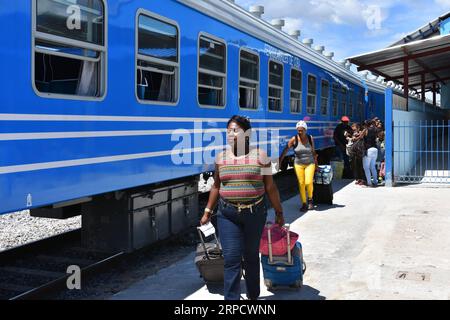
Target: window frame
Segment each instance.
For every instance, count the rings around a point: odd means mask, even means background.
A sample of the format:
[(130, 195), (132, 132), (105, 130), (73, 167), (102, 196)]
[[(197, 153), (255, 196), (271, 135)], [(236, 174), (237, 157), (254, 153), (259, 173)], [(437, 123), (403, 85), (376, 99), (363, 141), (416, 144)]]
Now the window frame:
[[(349, 89), (342, 87), (341, 90), (341, 97), (342, 109), (342, 113), (343, 115), (347, 115), (348, 109), (348, 103)], [(344, 93), (345, 90), (345, 95)]]
[[(37, 4), (38, 0), (32, 0), (31, 46), (31, 84), (34, 92), (38, 97), (52, 99), (59, 99), (79, 101), (93, 101), (95, 102), (102, 101), (106, 98), (108, 89), (108, 13), (108, 5), (106, 0), (97, 0), (102, 2), (104, 11), (104, 21), (103, 25), (104, 31), (103, 46), (78, 40), (68, 38), (37, 31)], [(36, 53), (49, 54), (56, 56), (84, 61), (98, 62), (100, 71), (99, 88), (101, 95), (97, 97), (76, 95), (53, 93), (47, 93), (39, 91), (36, 86), (35, 81), (36, 72), (35, 71), (36, 63), (35, 59)], [(36, 50), (36, 44), (37, 40), (47, 41), (64, 45), (78, 47), (84, 49), (95, 51), (99, 53), (99, 58), (82, 57), (73, 54), (58, 52), (48, 52), (44, 49)]]
[[(340, 91), (341, 91), (339, 86), (337, 83), (333, 82), (332, 85), (331, 94), (332, 92), (332, 116), (334, 117), (338, 117), (339, 113), (339, 101)], [(334, 94), (336, 94), (336, 99), (334, 99)], [(336, 109), (334, 103), (334, 102), (336, 102)], [(334, 90), (336, 87), (336, 91)]]
[[(237, 104), (239, 108), (239, 110), (252, 111), (260, 111), (260, 103), (261, 81), (261, 58), (259, 52), (243, 47), (241, 47), (239, 51), (238, 72), (238, 100)], [(241, 55), (242, 51), (244, 51), (250, 54), (254, 55), (258, 57), (258, 78), (256, 92), (256, 107), (255, 109), (249, 108), (242, 108), (239, 103), (239, 96), (241, 84), (241, 79), (245, 79), (242, 81), (253, 82), (255, 81), (250, 79), (245, 78), (241, 78)]]
[[(306, 113), (309, 115), (316, 115), (317, 113), (317, 106), (318, 88), (318, 78), (315, 74), (309, 73), (308, 72), (307, 79), (307, 98)], [(316, 98), (314, 99), (315, 105), (315, 109), (314, 107), (315, 112), (314, 113), (310, 113), (308, 109), (308, 97), (310, 96), (309, 89), (309, 78), (310, 76), (315, 78), (316, 87), (316, 91), (314, 97)]]
[[(300, 68), (292, 67), (291, 66), (290, 78), (289, 89), (290, 87), (289, 104), (290, 114), (302, 114), (303, 108), (303, 83), (304, 85), (303, 76), (303, 72)], [(301, 86), (301, 91), (293, 90), (292, 87), (292, 71), (296, 71), (300, 72)], [(293, 112), (291, 109), (291, 105), (292, 93), (300, 93), (300, 111), (298, 112)]]
[[(180, 100), (181, 84), (180, 78), (181, 60), (180, 50), (181, 42), (181, 30), (179, 24), (175, 21), (142, 8), (139, 8), (136, 13), (135, 20), (135, 56), (134, 67), (135, 71), (134, 80), (134, 91), (136, 100), (140, 104), (146, 105), (169, 106), (175, 107), (179, 105)], [(140, 15), (143, 15), (173, 26), (177, 29), (178, 40), (177, 47), (177, 53), (178, 61), (176, 62), (167, 61), (160, 59), (139, 54), (139, 19)], [(138, 60), (143, 60), (147, 62), (154, 63), (174, 67), (176, 71), (175, 74), (175, 90), (176, 98), (175, 102), (169, 102), (150, 100), (143, 100), (139, 98), (137, 91)]]
[(364, 88), (360, 88), (360, 90), (358, 96), (358, 106), (360, 110), (359, 111), (359, 115), (361, 119), (364, 119), (365, 115), (365, 93), (366, 93)]
[[(284, 76), (285, 76), (284, 69), (284, 64), (273, 59), (269, 59), (268, 62), (267, 67), (268, 67), (267, 71), (268, 81), (268, 85), (267, 94), (268, 92), (267, 99), (267, 108), (268, 112), (279, 113), (283, 113), (284, 105), (284, 83), (285, 85)], [(270, 63), (273, 62), (279, 65), (281, 65), (282, 69), (282, 73), (281, 77), (282, 81), (282, 86), (280, 87), (275, 85), (271, 85), (270, 82)], [(276, 89), (281, 89), (280, 104), (281, 109), (279, 110), (272, 110), (271, 111), (269, 102), (270, 98), (270, 88), (272, 87)]]
[[(330, 104), (330, 98), (331, 88), (330, 83), (329, 81), (325, 79), (321, 79), (321, 97), (320, 114), (321, 116), (325, 116), (329, 114)], [(328, 84), (328, 98), (324, 97), (323, 92), (323, 84), (326, 83)], [(322, 106), (322, 99), (326, 99), (327, 100), (326, 113), (323, 113)]]
[[(355, 93), (356, 93), (354, 89), (352, 88), (350, 88), (349, 93), (349, 102), (347, 110), (347, 116), (351, 118), (353, 117), (355, 105)], [(350, 112), (351, 109), (351, 113)], [(351, 105), (351, 108), (350, 107)]]
[[(213, 109), (226, 109), (227, 105), (227, 91), (228, 69), (228, 47), (227, 42), (223, 39), (203, 31), (199, 33), (197, 40), (197, 74), (196, 91), (197, 103), (198, 107), (202, 108)], [(221, 43), (224, 45), (224, 51), (225, 55), (224, 59), (225, 65), (225, 73), (221, 75), (218, 72), (210, 70), (200, 68), (200, 40), (202, 36)], [(200, 104), (199, 97), (199, 89), (200, 85), (199, 81), (200, 77), (199, 76), (200, 72), (215, 76), (223, 76), (223, 106), (207, 105)]]

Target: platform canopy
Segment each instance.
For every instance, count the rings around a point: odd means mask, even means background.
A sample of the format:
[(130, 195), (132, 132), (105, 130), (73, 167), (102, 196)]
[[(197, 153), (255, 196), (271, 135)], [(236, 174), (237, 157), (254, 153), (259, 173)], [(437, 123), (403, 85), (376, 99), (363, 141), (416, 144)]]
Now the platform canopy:
[(450, 79), (450, 35), (443, 35), (398, 45), (377, 51), (348, 58), (350, 62), (358, 66), (358, 71), (368, 70), (377, 75), (384, 77), (386, 82), (391, 81), (403, 85), (407, 95), (409, 89), (416, 91), (421, 91), (436, 90), (437, 84), (441, 84), (445, 85)]
[(425, 39), (441, 35), (441, 29), (442, 23), (447, 21), (448, 18), (450, 18), (450, 11), (443, 15), (429, 22), (423, 26), (412, 32), (408, 34), (404, 37), (388, 47), (393, 47), (398, 45)]

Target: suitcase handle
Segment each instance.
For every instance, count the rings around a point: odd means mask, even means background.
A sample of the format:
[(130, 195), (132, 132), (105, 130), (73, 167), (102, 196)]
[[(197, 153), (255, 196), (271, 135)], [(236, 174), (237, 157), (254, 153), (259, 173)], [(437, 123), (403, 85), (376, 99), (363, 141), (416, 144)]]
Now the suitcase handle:
[(288, 263), (291, 264), (293, 263), (292, 259), (292, 255), (290, 247), (291, 246), (290, 229), (290, 224), (285, 224), (285, 226), (287, 233), (287, 247)]
[[(292, 257), (292, 255), (290, 247), (291, 243), (290, 232), (290, 224), (286, 224), (282, 227), (286, 229), (287, 233), (287, 246), (288, 264), (293, 264)], [(271, 234), (271, 227), (270, 229), (271, 224), (269, 223), (267, 224), (268, 240), (269, 262), (272, 263), (273, 263), (272, 243)]]
[[(200, 228), (201, 227), (197, 227), (197, 230), (203, 247), (205, 255), (206, 256), (209, 261), (210, 259), (206, 246), (203, 236), (203, 234)], [(220, 243), (217, 237), (216, 233), (215, 232), (213, 235), (215, 239), (216, 243), (216, 248), (220, 250), (222, 250)]]
[(269, 258), (269, 262), (272, 263), (273, 263), (272, 245), (271, 233), (271, 229), (270, 228), (271, 224), (268, 223), (267, 225), (268, 239), (268, 244)]

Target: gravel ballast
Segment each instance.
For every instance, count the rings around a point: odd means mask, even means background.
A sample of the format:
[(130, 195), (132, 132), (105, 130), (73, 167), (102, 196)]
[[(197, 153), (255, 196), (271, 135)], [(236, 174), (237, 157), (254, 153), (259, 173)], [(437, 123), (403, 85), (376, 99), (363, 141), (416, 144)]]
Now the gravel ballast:
[(31, 217), (29, 211), (25, 210), (20, 212), (0, 215), (0, 251), (2, 251), (26, 244), (32, 242), (76, 229), (81, 228), (81, 216), (77, 216), (69, 219), (63, 220)]

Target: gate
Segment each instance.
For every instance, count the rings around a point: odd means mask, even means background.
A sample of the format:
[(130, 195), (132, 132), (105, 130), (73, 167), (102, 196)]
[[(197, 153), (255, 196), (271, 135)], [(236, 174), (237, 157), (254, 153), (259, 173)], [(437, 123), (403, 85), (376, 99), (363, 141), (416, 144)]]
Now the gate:
[(398, 184), (450, 184), (450, 122), (446, 120), (439, 120), (397, 121), (393, 120), (393, 183)]

